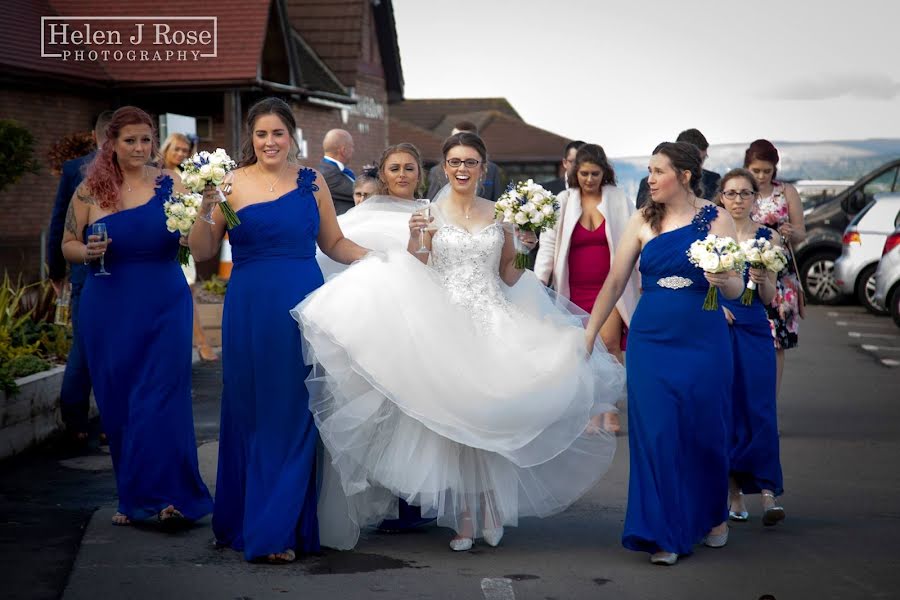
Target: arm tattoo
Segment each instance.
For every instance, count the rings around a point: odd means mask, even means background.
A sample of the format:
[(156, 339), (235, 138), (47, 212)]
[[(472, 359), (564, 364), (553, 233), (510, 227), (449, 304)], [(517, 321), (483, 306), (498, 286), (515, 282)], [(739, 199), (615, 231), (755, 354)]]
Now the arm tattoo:
[(79, 237), (77, 233), (77, 223), (74, 211), (74, 205), (70, 202), (67, 212), (65, 220), (65, 230), (67, 231), (77, 238)]
[(76, 191), (76, 195), (78, 199), (86, 204), (91, 205), (95, 205), (96, 203), (95, 199), (80, 186)]

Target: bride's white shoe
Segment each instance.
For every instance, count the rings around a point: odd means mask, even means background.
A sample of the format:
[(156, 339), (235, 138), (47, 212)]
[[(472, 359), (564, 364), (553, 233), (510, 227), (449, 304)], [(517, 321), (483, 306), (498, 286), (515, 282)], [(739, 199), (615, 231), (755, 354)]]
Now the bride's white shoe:
[(486, 528), (482, 530), (483, 537), (486, 543), (491, 546), (494, 547), (498, 546), (504, 534), (504, 529), (502, 526), (497, 528)]
[(467, 551), (472, 548), (474, 543), (472, 538), (463, 537), (461, 538), (457, 538), (451, 539), (449, 545), (452, 550), (456, 552)]

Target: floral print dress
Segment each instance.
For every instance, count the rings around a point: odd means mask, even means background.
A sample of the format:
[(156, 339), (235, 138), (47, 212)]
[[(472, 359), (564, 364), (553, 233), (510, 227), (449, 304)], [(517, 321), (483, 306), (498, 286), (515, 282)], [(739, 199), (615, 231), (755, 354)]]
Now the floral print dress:
[[(776, 349), (783, 350), (796, 347), (798, 343), (798, 338), (800, 314), (799, 309), (801, 286), (790, 252), (785, 243), (785, 250), (789, 255), (788, 267), (778, 274), (776, 285), (776, 294), (771, 304), (766, 307)], [(772, 195), (759, 198), (752, 213), (752, 220), (777, 230), (780, 225), (789, 221), (789, 212), (783, 184), (776, 181)]]

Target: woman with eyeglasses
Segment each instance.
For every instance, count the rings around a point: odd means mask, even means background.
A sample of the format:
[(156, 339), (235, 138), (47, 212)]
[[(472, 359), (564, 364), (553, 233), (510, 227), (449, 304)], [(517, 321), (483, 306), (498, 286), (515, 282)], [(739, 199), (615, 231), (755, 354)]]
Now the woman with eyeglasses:
[[(480, 137), (464, 131), (445, 140), (442, 167), (450, 182), (427, 209), (423, 206), (408, 219), (407, 248), (364, 259), (332, 279), (294, 308), (319, 377), (309, 382), (315, 391), (312, 409), (334, 470), (324, 474), (323, 488), (333, 501), (320, 503), (320, 523), (332, 523), (322, 531), (338, 547), (353, 547), (360, 527), (396, 514), (396, 496), (456, 533), (449, 545), (454, 552), (471, 549), (477, 537), (492, 547), (499, 544), (506, 526), (516, 526), (520, 516), (548, 516), (564, 509), (597, 483), (614, 457), (615, 437), (607, 431), (589, 428), (591, 417), (611, 411), (624, 392), (624, 368), (599, 345), (591, 357), (585, 354), (583, 318), (557, 306), (533, 273), (515, 267), (514, 233), (495, 218), (493, 202), (477, 196), (479, 181), (486, 173), (487, 151)], [(537, 240), (532, 233), (520, 233), (522, 242), (533, 247)]]
[[(722, 298), (722, 304), (730, 329), (734, 360), (734, 382), (731, 409), (729, 500), (729, 517), (732, 521), (745, 522), (750, 518), (742, 494), (760, 494), (762, 503), (762, 523), (770, 527), (785, 518), (785, 510), (776, 503), (776, 497), (784, 492), (780, 458), (776, 408), (776, 372), (775, 351), (766, 309), (776, 296), (776, 275), (769, 270), (748, 268), (746, 278), (756, 284), (751, 305), (747, 306), (738, 299)], [(774, 246), (781, 246), (777, 232), (753, 221), (750, 217), (758, 195), (757, 180), (746, 169), (733, 169), (722, 178), (719, 185), (718, 199), (734, 220), (739, 242), (757, 238), (769, 239)]]

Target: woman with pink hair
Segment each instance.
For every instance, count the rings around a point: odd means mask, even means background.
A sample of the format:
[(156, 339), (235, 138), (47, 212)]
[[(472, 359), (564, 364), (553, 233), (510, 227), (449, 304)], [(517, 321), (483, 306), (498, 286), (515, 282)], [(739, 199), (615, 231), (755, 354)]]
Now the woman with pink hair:
[(106, 138), (84, 180), (75, 192), (67, 213), (62, 249), (67, 261), (90, 265), (92, 274), (88, 275), (80, 305), (81, 333), (104, 430), (108, 436), (119, 496), (118, 510), (113, 519), (114, 526), (152, 518), (168, 528), (201, 518), (212, 510), (212, 499), (199, 473), (191, 404), (191, 294), (176, 258), (180, 234), (167, 231), (163, 204), (180, 183), (173, 180), (172, 172), (149, 165), (154, 157), (155, 134), (151, 117), (139, 108), (127, 106), (116, 111), (106, 129)]

